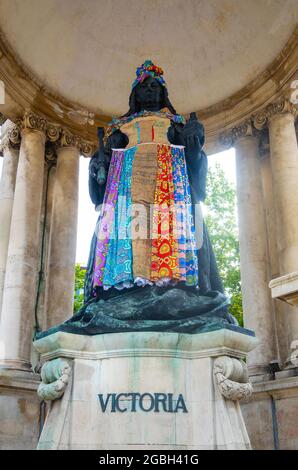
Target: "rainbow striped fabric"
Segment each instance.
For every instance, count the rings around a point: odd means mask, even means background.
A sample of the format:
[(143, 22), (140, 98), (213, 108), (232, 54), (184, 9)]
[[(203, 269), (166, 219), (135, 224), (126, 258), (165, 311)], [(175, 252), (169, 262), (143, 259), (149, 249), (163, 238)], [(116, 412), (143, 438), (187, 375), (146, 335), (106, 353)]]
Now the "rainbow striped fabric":
[(198, 285), (198, 264), (190, 189), (183, 147), (161, 143), (150, 142), (135, 145), (127, 149), (113, 150), (105, 194), (98, 226), (96, 251), (94, 268), (93, 287), (101, 286), (105, 289), (115, 287), (119, 289), (131, 287), (135, 283), (139, 285), (154, 284), (165, 285), (183, 282), (189, 286)]

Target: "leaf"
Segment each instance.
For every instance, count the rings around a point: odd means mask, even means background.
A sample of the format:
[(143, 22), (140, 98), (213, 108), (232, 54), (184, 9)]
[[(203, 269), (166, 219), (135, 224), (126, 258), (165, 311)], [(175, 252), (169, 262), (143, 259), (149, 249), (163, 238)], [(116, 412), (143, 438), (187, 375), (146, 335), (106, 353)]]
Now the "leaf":
[(75, 313), (80, 310), (84, 303), (84, 283), (85, 279), (86, 269), (81, 267), (80, 264), (76, 264), (75, 267), (75, 278), (74, 299), (74, 313)]

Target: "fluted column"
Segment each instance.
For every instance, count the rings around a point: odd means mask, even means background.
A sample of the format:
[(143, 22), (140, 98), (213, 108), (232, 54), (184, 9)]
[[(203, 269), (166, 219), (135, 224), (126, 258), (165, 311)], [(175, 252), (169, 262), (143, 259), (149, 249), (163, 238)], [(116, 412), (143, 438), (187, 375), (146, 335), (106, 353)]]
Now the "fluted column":
[(3, 299), (1, 325), (1, 355), (0, 364), (5, 367), (28, 370), (30, 366), (30, 356), (35, 307), (39, 249), (40, 218), (42, 198), (45, 145), (45, 120), (29, 113), (22, 120), (21, 143), (12, 214)]
[[(291, 286), (291, 281), (288, 283), (288, 277), (291, 278), (292, 274), (297, 275), (298, 267), (298, 221), (297, 217), (298, 199), (297, 180), (298, 182), (298, 151), (295, 124), (295, 117), (297, 114), (297, 108), (286, 99), (282, 99), (277, 102), (269, 105), (255, 118), (255, 124), (260, 127), (268, 124), (269, 130), (271, 162), (274, 198), (276, 214), (277, 250), (278, 252), (280, 284), (285, 292), (285, 300), (288, 296), (289, 303), (296, 304), (290, 300), (294, 293), (287, 292), (287, 284)], [(287, 312), (290, 334), (289, 343), (298, 339), (298, 308), (293, 308)]]
[(3, 161), (2, 174), (0, 184), (0, 319), (1, 317), (1, 312), (5, 275), (9, 238), (10, 228), (12, 213), (14, 194), (19, 151), (20, 135), (18, 130), (14, 124), (8, 121), (2, 128), (1, 145), (3, 156)]
[(79, 163), (80, 151), (75, 138), (70, 137), (66, 134), (62, 134), (61, 140), (57, 144), (57, 163), (53, 193), (50, 236), (49, 243), (45, 306), (46, 310), (46, 326), (49, 327), (60, 323), (72, 316), (73, 312), (74, 290), (74, 280), (76, 249), (78, 205)]
[(274, 337), (272, 303), (268, 286), (268, 254), (265, 215), (263, 200), (258, 145), (258, 140), (249, 121), (240, 127), (232, 129), (230, 136), (235, 147), (236, 151), (237, 196), (239, 227), (241, 282), (243, 298), (244, 322), (246, 327), (254, 330), (260, 342), (259, 346), (249, 355), (250, 374), (265, 373), (271, 360), (276, 359), (276, 347)]
[(290, 112), (290, 106), (283, 110), (276, 107), (276, 112), (269, 117), (269, 129), (271, 156), (271, 161), (277, 218), (278, 246), (280, 265), (280, 275), (286, 274), (290, 272), (298, 270), (298, 222), (297, 218), (298, 198), (297, 184), (298, 178), (298, 151), (294, 120), (295, 118), (294, 113)]

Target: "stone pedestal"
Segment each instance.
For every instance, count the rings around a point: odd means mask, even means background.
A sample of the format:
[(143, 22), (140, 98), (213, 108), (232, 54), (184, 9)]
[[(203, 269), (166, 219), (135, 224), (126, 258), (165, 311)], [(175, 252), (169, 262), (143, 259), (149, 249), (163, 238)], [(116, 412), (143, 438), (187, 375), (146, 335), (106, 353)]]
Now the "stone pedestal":
[(252, 391), (252, 385), (248, 382), (244, 360), (249, 351), (255, 347), (257, 341), (251, 331), (235, 327), (198, 334), (159, 333), (155, 332), (110, 334), (87, 336), (58, 332), (33, 343), (44, 363), (41, 374), (42, 380), (38, 393), (42, 399), (51, 400), (51, 406), (38, 445), (38, 449), (148, 449), (250, 449), (250, 443), (240, 410), (239, 399), (249, 397)]

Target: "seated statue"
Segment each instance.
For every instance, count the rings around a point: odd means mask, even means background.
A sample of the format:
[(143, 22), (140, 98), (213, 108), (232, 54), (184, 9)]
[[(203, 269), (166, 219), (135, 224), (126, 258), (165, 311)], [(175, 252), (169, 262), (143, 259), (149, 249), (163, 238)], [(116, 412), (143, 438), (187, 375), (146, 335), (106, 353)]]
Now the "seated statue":
[(112, 121), (106, 132), (104, 142), (90, 161), (89, 174), (89, 189), (92, 202), (101, 209), (91, 244), (85, 283), (85, 303), (81, 310), (68, 321), (49, 330), (46, 334), (59, 330), (85, 334), (111, 333), (129, 331), (171, 331), (187, 333), (194, 333), (213, 330), (222, 327), (237, 328), (237, 322), (228, 310), (228, 300), (225, 295), (206, 227), (202, 217), (200, 202), (204, 200), (206, 191), (207, 157), (203, 150), (204, 140), (204, 129), (193, 112), (186, 123), (183, 117), (177, 114), (169, 99), (162, 69), (147, 59), (137, 70), (129, 101), (129, 111), (123, 116)]

